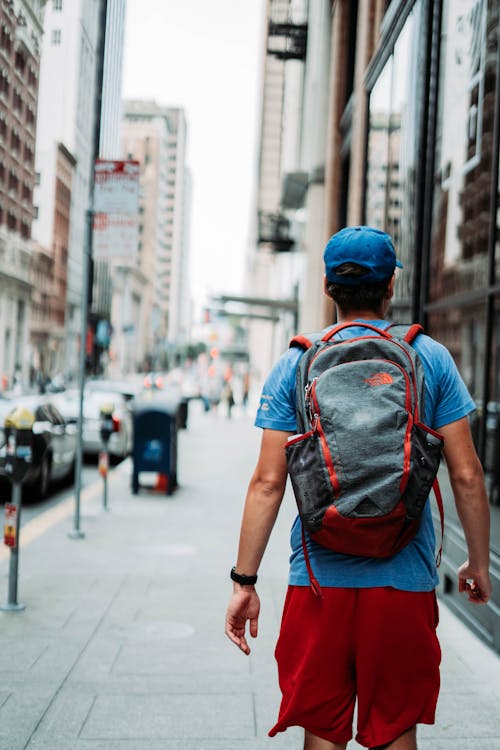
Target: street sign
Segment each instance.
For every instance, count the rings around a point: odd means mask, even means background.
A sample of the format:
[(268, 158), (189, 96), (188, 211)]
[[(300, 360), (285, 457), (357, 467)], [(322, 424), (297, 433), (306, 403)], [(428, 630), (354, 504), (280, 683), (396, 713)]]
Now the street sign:
[(93, 245), (94, 257), (99, 260), (108, 260), (112, 258), (134, 259), (138, 250), (138, 223), (140, 162), (129, 160), (100, 160), (95, 161), (94, 176), (93, 230)]
[(108, 260), (112, 258), (134, 259), (138, 251), (138, 224), (137, 217), (131, 215), (96, 213), (93, 219), (93, 248), (95, 260)]
[(128, 214), (137, 215), (139, 202), (139, 179), (140, 169), (139, 162), (130, 160), (121, 161), (107, 160), (96, 160), (94, 171), (94, 204), (93, 209), (95, 213), (116, 214)]

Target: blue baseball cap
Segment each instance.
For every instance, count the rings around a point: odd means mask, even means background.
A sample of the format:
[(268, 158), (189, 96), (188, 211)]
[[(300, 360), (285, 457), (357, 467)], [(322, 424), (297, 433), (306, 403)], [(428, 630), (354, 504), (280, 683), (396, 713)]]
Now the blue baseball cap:
[[(329, 240), (324, 251), (325, 274), (328, 281), (346, 285), (356, 285), (383, 281), (390, 278), (393, 274), (396, 266), (402, 268), (402, 263), (397, 259), (393, 243), (390, 235), (378, 229), (366, 226), (358, 226), (354, 227), (347, 227), (334, 234)], [(336, 275), (336, 269), (341, 265), (348, 262), (355, 263), (366, 268), (366, 274), (359, 276)]]

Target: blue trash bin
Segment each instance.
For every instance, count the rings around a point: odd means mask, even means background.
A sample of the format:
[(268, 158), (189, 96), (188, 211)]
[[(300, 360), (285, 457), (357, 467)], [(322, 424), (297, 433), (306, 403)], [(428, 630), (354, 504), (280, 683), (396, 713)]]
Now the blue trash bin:
[(177, 486), (177, 450), (178, 404), (163, 404), (148, 402), (136, 406), (133, 413), (133, 441), (132, 458), (133, 462), (132, 479), (132, 494), (137, 494), (139, 490), (139, 472), (154, 472), (166, 477), (166, 494), (171, 494)]

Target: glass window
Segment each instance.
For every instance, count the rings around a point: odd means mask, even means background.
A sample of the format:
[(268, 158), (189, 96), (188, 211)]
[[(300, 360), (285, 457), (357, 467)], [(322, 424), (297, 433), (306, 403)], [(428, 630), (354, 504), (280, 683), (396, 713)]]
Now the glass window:
[(491, 399), (488, 408), (490, 422), (487, 426), (487, 455), (489, 452), (489, 461), (487, 456), (486, 465), (486, 470), (495, 473), (495, 477), (490, 477), (494, 486), (494, 490), (492, 493), (492, 499), (500, 506), (500, 295), (495, 298), (495, 314), (493, 328), (492, 355), (491, 370)]
[(491, 187), (493, 117), (496, 85), (495, 76), (496, 55), (488, 51), (496, 48), (497, 24), (494, 18), (488, 23), (488, 0), (444, 0), (440, 57), (441, 66), (436, 139), (430, 285), (430, 301), (438, 300), (480, 287), (487, 283), (489, 214)]
[(427, 327), (430, 334), (439, 341), (444, 344), (451, 354), (472, 397), (477, 401), (481, 399), (485, 358), (485, 305), (483, 299), (473, 304), (448, 308), (429, 314)]
[(420, 48), (422, 3), (416, 2), (404, 25), (390, 57), (378, 78), (370, 94), (366, 192), (365, 197), (365, 217), (366, 223), (388, 232), (393, 237), (397, 252), (405, 268), (404, 273), (398, 275), (394, 305), (396, 318), (402, 322), (410, 319), (413, 279), (413, 261), (415, 249), (415, 216), (416, 194), (419, 164), (418, 159), (420, 110), (423, 98), (419, 90), (420, 82), (416, 71), (425, 69), (420, 63), (420, 57), (423, 52)]

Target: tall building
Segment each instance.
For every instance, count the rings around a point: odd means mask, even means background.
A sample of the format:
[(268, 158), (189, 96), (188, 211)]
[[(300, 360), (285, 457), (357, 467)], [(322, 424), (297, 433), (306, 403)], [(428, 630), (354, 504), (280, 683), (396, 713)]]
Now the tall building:
[(33, 255), (33, 283), (30, 330), (30, 339), (32, 354), (32, 364), (31, 378), (33, 382), (62, 373), (65, 369), (66, 334), (67, 274), (73, 177), (77, 160), (60, 142), (57, 146), (54, 196), (53, 238), (50, 248), (46, 248), (34, 242)]
[[(124, 40), (126, 9), (126, 0), (103, 0), (103, 11), (105, 18), (105, 34), (102, 64), (102, 76), (100, 117), (97, 125), (98, 131), (98, 158), (117, 160), (121, 159), (120, 136), (122, 109), (122, 84)], [(89, 359), (90, 370), (96, 374), (106, 369), (109, 353), (113, 292), (112, 266), (109, 260), (99, 259), (93, 246), (92, 251), (93, 260), (90, 283), (92, 287), (88, 320), (91, 333), (89, 338), (93, 343)]]
[[(114, 330), (133, 329), (141, 332), (140, 343), (119, 346), (118, 350), (133, 349), (136, 355), (135, 365), (164, 366), (180, 346), (187, 343), (189, 328), (188, 230), (190, 187), (186, 165), (186, 124), (183, 109), (158, 106), (155, 102), (127, 101), (124, 106), (122, 129), (122, 154), (124, 158), (135, 159), (141, 163), (141, 188), (138, 254), (135, 267), (141, 271), (145, 284), (141, 297), (142, 313), (136, 312), (136, 320), (114, 322)], [(114, 301), (114, 315), (119, 314), (120, 306)]]
[(162, 108), (169, 125), (167, 164), (167, 209), (164, 253), (161, 253), (160, 303), (168, 321), (167, 328), (167, 336), (168, 346), (174, 350), (188, 343), (190, 332), (190, 311), (191, 299), (189, 289), (189, 235), (191, 192), (191, 182), (186, 163), (186, 149), (187, 127), (185, 116), (181, 108)]
[(134, 371), (147, 365), (158, 367), (156, 356), (165, 337), (167, 328), (167, 320), (160, 302), (160, 292), (162, 280), (162, 261), (165, 249), (167, 230), (168, 150), (169, 129), (167, 119), (158, 111), (154, 115), (155, 105), (145, 102), (124, 102), (121, 140), (123, 157), (140, 161), (140, 194), (137, 257), (123, 261), (119, 259), (114, 263), (113, 318), (115, 360), (122, 372)]
[(64, 371), (69, 378), (74, 377), (77, 371), (79, 342), (81, 327), (83, 256), (89, 242), (90, 207), (93, 169), (98, 129), (96, 97), (100, 97), (98, 72), (100, 63), (105, 7), (102, 0), (52, 0), (46, 5), (40, 74), (40, 101), (38, 113), (36, 155), (37, 185), (34, 195), (37, 217), (33, 224), (33, 236), (40, 247), (56, 255), (59, 251), (54, 247), (57, 197), (56, 189), (61, 144), (74, 162), (71, 189), (71, 201), (68, 245), (62, 256), (66, 261), (67, 286), (66, 290)]
[(126, 0), (106, 0), (106, 16), (105, 39), (102, 81), (101, 111), (99, 141), (99, 156), (104, 159), (120, 159), (120, 132), (122, 109), (122, 99), (121, 95), (122, 87), (123, 57), (126, 10)]
[(266, 22), (261, 103), (260, 141), (257, 186), (257, 218), (256, 245), (248, 256), (247, 291), (251, 298), (272, 301), (274, 306), (250, 308), (253, 313), (266, 313), (270, 319), (268, 323), (257, 320), (250, 325), (250, 351), (254, 371), (260, 378), (264, 376), (273, 360), (286, 344), (293, 333), (299, 314), (308, 331), (318, 325), (321, 314), (316, 301), (321, 297), (321, 272), (316, 252), (317, 244), (323, 240), (324, 202), (324, 186), (330, 42), (329, 14), (330, 0), (268, 0), (266, 7)]
[(30, 358), (29, 337), (29, 324), (33, 278), (31, 270), (32, 248), (31, 235), (34, 216), (33, 195), (35, 184), (35, 145), (40, 57), (44, 3), (40, 0), (0, 0), (0, 259), (0, 373), (4, 384), (11, 383), (15, 374), (28, 383)]

